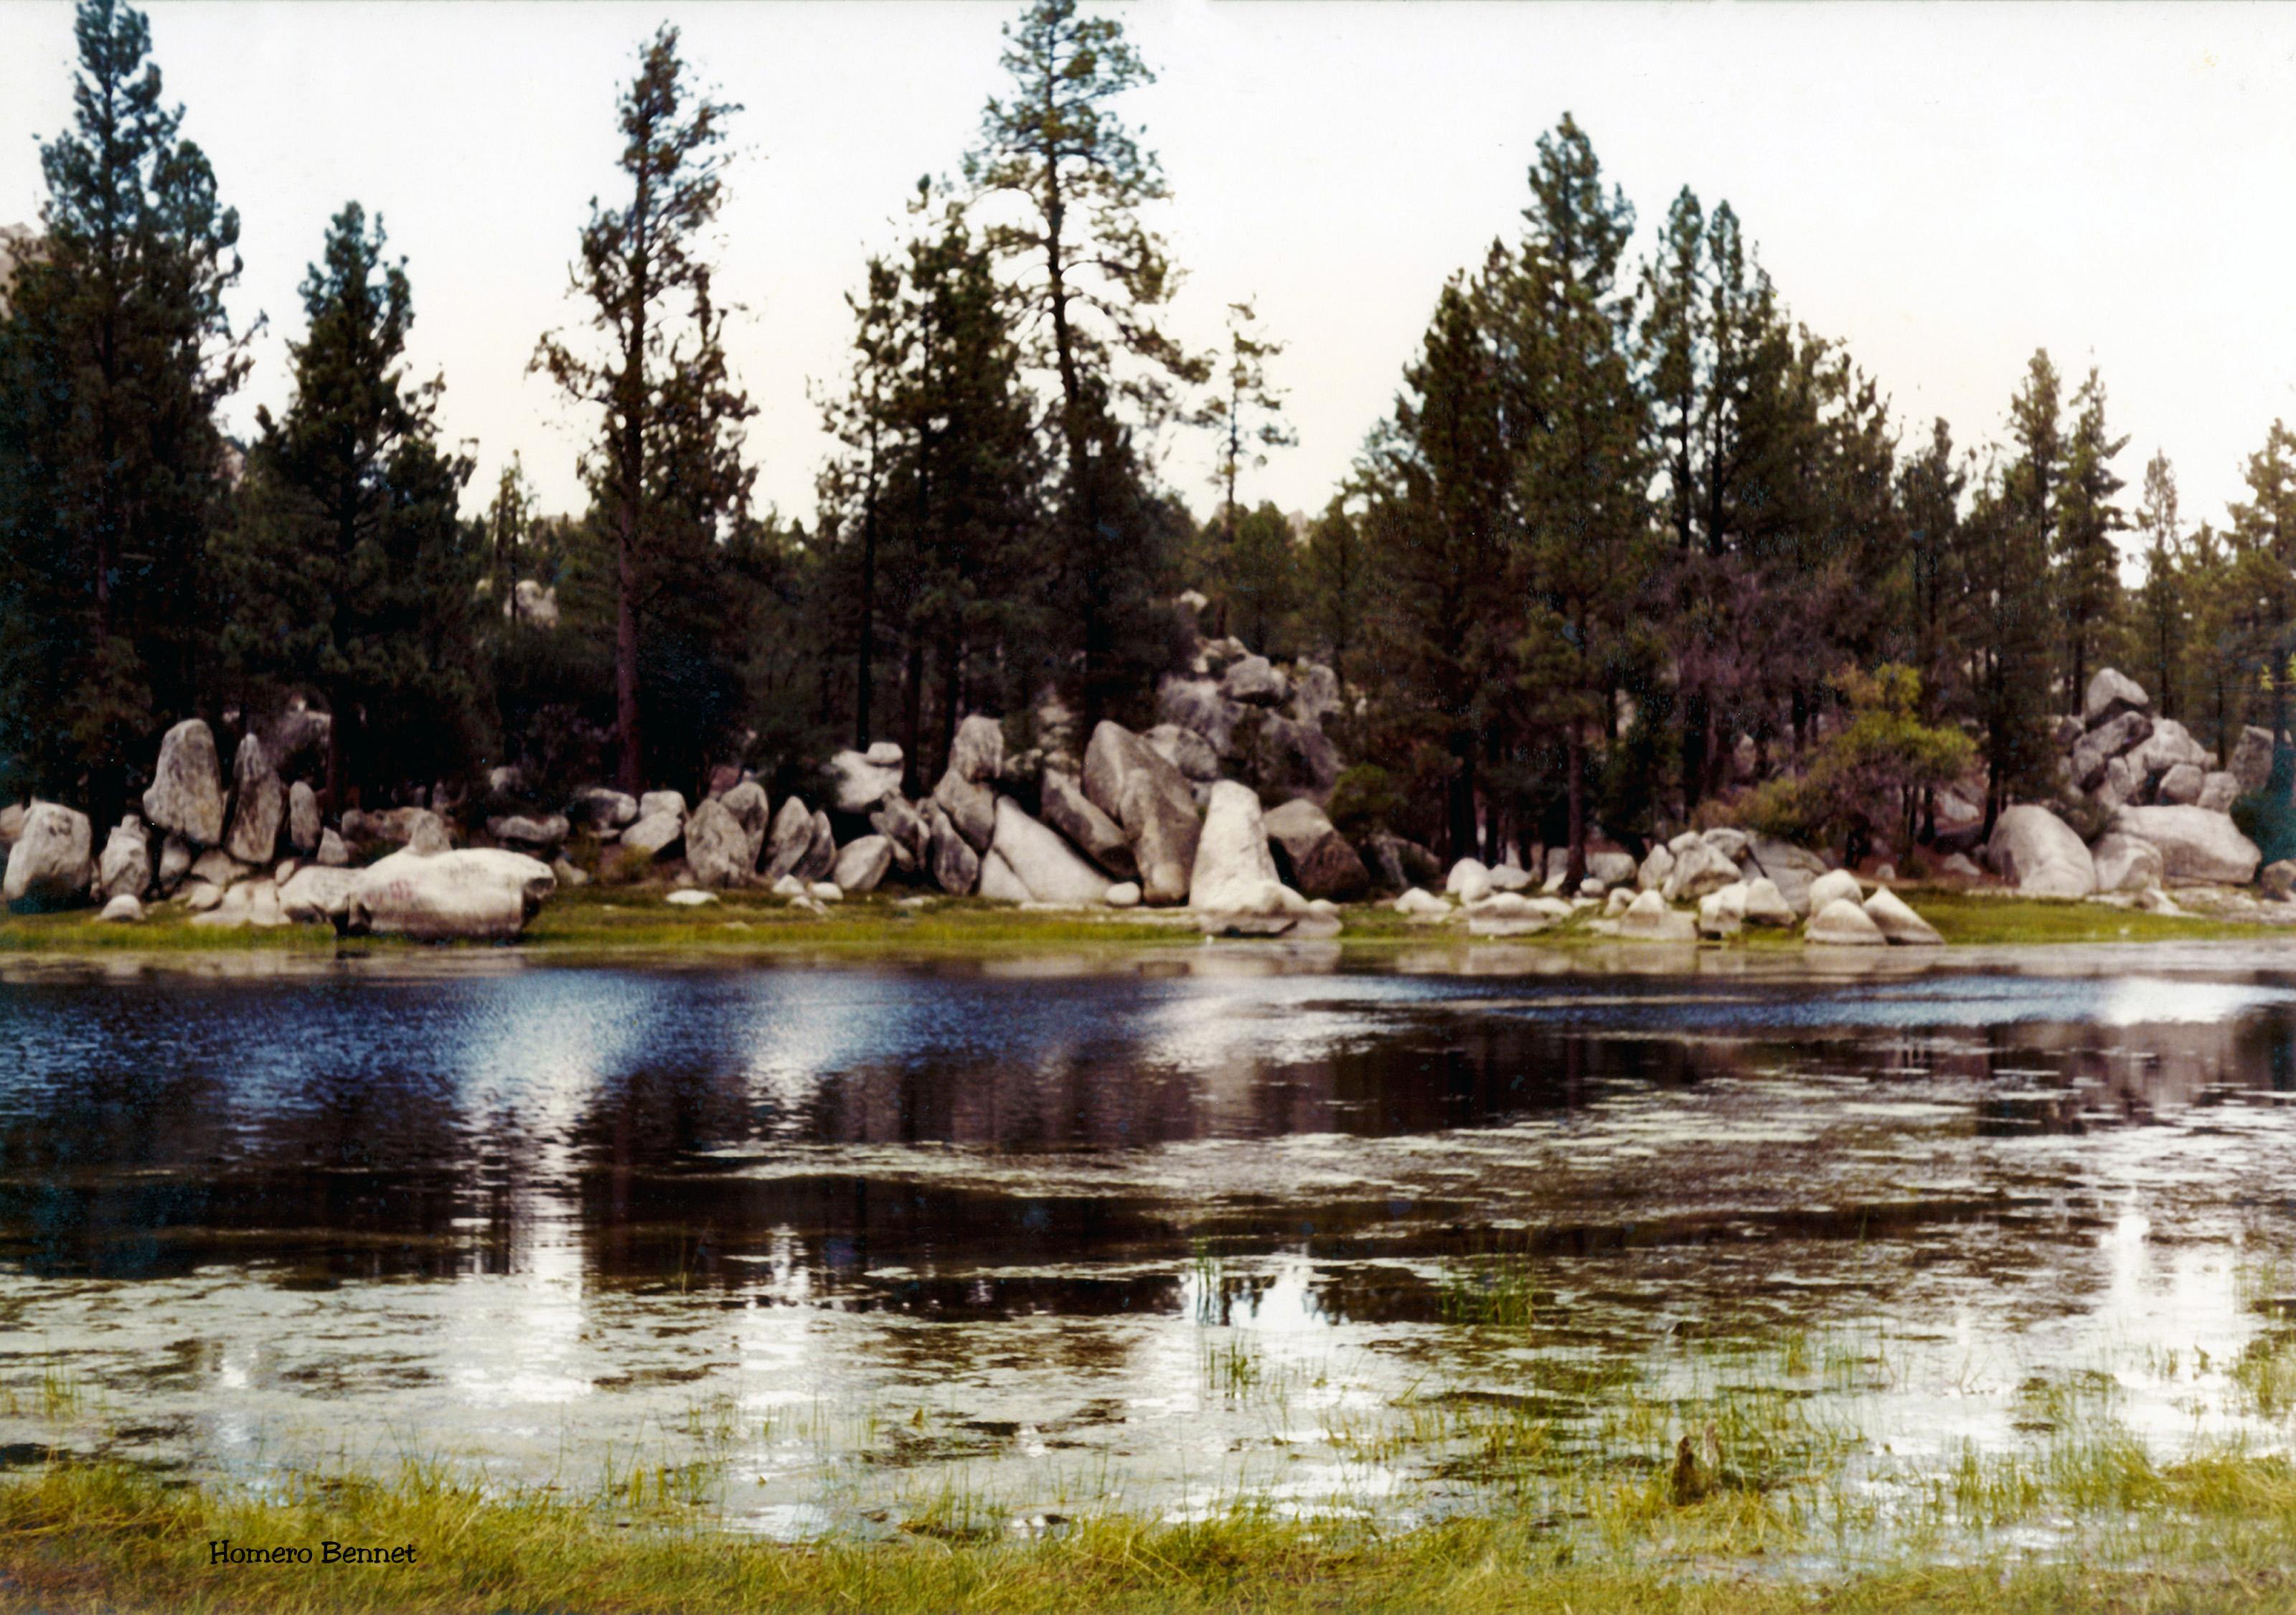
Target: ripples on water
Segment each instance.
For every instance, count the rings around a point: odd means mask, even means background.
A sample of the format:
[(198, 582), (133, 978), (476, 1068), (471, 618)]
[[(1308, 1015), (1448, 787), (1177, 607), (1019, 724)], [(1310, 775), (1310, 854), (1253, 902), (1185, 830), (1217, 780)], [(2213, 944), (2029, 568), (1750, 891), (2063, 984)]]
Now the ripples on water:
[[(783, 1534), (895, 1519), (921, 1492), (955, 1486), (1024, 1517), (1104, 1504), (1181, 1513), (1240, 1496), (1407, 1518), (1475, 1504), (1502, 1481), (1479, 1409), (1624, 1463), (1652, 1463), (1733, 1373), (1796, 1389), (1871, 1471), (2046, 1439), (2054, 1386), (2103, 1386), (2122, 1424), (2161, 1442), (2208, 1427), (2284, 1446), (2286, 1410), (2259, 1400), (2237, 1365), (2277, 1340), (2296, 1152), (2296, 980), (2271, 951), (2028, 957), (1829, 977), (1672, 962), (1604, 974), (1521, 950), (1374, 970), (1224, 948), (1130, 965), (726, 970), (298, 968), (255, 978), (32, 970), (0, 982), (0, 1455), (89, 1449), (256, 1479), (291, 1465), (388, 1464), (410, 1452), (578, 1488), (617, 1463), (704, 1463), (707, 1491), (736, 1523)], [(59, 1375), (85, 1389), (84, 1406), (54, 1406)]]

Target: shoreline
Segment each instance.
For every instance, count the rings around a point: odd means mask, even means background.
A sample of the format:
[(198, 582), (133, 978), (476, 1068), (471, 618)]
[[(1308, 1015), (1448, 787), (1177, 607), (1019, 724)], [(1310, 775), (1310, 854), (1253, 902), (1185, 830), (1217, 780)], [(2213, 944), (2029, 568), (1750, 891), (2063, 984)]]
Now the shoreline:
[(1461, 915), (1431, 922), (1398, 916), (1386, 901), (1344, 906), (1340, 936), (1311, 940), (1203, 936), (1185, 908), (1128, 910), (1019, 907), (967, 898), (931, 898), (921, 903), (879, 895), (849, 899), (816, 917), (761, 892), (722, 893), (704, 906), (673, 906), (664, 887), (588, 888), (556, 895), (516, 942), (434, 944), (378, 937), (346, 938), (318, 925), (206, 927), (166, 913), (134, 924), (102, 923), (88, 911), (0, 917), (0, 962), (135, 959), (151, 963), (230, 957), (561, 962), (616, 959), (724, 963), (788, 961), (810, 956), (851, 960), (996, 958), (1063, 952), (1117, 955), (1212, 950), (1225, 956), (1330, 956), (1369, 962), (1400, 953), (1447, 949), (1469, 956), (1512, 951), (1617, 960), (1630, 971), (1633, 961), (1755, 958), (1892, 971), (1980, 948), (2268, 941), (2285, 925), (2194, 914), (2170, 916), (2086, 900), (2056, 900), (1908, 883), (1895, 889), (1945, 936), (1943, 947), (1851, 948), (1807, 945), (1793, 932), (1750, 930), (1727, 941), (1665, 942), (1618, 939), (1591, 930), (1595, 909), (1541, 930), (1510, 936), (1474, 936)]

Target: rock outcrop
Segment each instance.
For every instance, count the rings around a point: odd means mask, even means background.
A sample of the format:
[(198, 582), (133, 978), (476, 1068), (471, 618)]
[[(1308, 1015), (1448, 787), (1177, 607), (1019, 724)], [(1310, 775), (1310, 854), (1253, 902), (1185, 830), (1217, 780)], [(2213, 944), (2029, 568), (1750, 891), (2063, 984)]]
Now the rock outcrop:
[(215, 847), (224, 839), (225, 808), (219, 759), (212, 732), (205, 722), (193, 717), (175, 725), (163, 736), (152, 783), (143, 796), (144, 818), (160, 831), (174, 832), (195, 847)]
[(1192, 790), (1177, 768), (1140, 737), (1110, 720), (1096, 726), (1084, 758), (1083, 789), (1087, 799), (1120, 827), (1132, 851), (1144, 901), (1154, 906), (1188, 902), (1201, 828)]

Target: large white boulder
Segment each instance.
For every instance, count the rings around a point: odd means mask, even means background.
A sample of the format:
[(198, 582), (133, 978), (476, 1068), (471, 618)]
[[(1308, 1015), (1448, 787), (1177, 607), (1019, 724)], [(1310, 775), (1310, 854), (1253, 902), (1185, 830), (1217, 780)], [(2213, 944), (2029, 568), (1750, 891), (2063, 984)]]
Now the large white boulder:
[(1636, 895), (1616, 922), (1605, 922), (1617, 936), (1629, 939), (1669, 942), (1694, 942), (1699, 935), (1694, 916), (1670, 909), (1660, 892), (1644, 890)]
[(1097, 725), (1086, 747), (1082, 783), (1086, 798), (1122, 828), (1134, 855), (1145, 902), (1153, 905), (1190, 901), (1201, 826), (1194, 793), (1180, 771), (1142, 738), (1110, 720)]
[(1137, 874), (1137, 865), (1123, 827), (1088, 799), (1078, 778), (1065, 772), (1047, 767), (1041, 775), (1040, 803), (1045, 822), (1062, 833), (1107, 874), (1117, 880), (1128, 880)]
[(685, 832), (685, 823), (681, 816), (667, 811), (659, 811), (643, 816), (622, 832), (619, 844), (627, 852), (646, 860), (659, 859), (680, 841)]
[(2109, 831), (2096, 841), (2091, 850), (2098, 890), (2102, 892), (2142, 891), (2161, 885), (2165, 879), (2165, 865), (2160, 849), (2148, 841), (2115, 831)]
[[(2149, 737), (2131, 754), (2146, 775), (2161, 775), (2181, 767), (2188, 767), (2202, 774), (2214, 766), (2214, 754), (2194, 739), (2182, 723), (2163, 717), (2155, 721)], [(2198, 797), (2197, 782), (2192, 794)]]
[(1206, 932), (1274, 935), (1330, 935), (1339, 930), (1336, 919), (1312, 910), (1308, 898), (1283, 884), (1274, 860), (1257, 791), (1234, 781), (1221, 781), (1212, 785), (1196, 850), (1188, 894), (1189, 906)]
[(1760, 872), (1775, 884), (1784, 898), (1798, 915), (1810, 913), (1809, 889), (1813, 881), (1828, 871), (1825, 860), (1815, 852), (1773, 837), (1758, 834), (1750, 837), (1747, 852)]
[(515, 939), (556, 887), (549, 866), (524, 855), (492, 848), (422, 855), (410, 850), (391, 854), (359, 873), (347, 907), (350, 930), (430, 940), (504, 940)]
[(2261, 857), (2257, 846), (2241, 832), (2228, 815), (2190, 805), (2124, 808), (2115, 814), (2107, 828), (2146, 840), (2160, 849), (2167, 881), (2243, 886), (2253, 879)]
[(1746, 918), (1747, 883), (1742, 881), (1726, 885), (1702, 898), (1698, 904), (1696, 923), (1701, 937), (1719, 939), (1736, 935), (1742, 929)]
[(99, 860), (95, 898), (105, 901), (124, 895), (140, 898), (151, 884), (152, 871), (147, 834), (140, 820), (131, 814), (111, 829)]
[(232, 818), (225, 839), (225, 848), (235, 858), (248, 864), (268, 864), (274, 857), (286, 815), (286, 791), (264, 750), (261, 741), (251, 733), (242, 739), (234, 757)]
[(830, 879), (846, 894), (865, 894), (874, 890), (892, 865), (893, 843), (884, 835), (873, 834), (857, 839), (839, 850)]
[(174, 832), (196, 847), (219, 845), (224, 834), (225, 806), (218, 754), (211, 731), (204, 721), (193, 717), (172, 726), (163, 737), (152, 782), (143, 797), (145, 819), (160, 830)]
[(766, 862), (761, 874), (768, 886), (791, 873), (805, 858), (813, 839), (813, 814), (799, 797), (789, 797), (773, 819), (765, 851)]
[(751, 871), (757, 868), (769, 825), (768, 800), (764, 788), (754, 780), (741, 780), (716, 799), (742, 828), (745, 841), (744, 868)]
[(2063, 898), (2084, 898), (2093, 894), (2097, 885), (2093, 857), (2079, 835), (2053, 813), (2038, 804), (2017, 804), (2001, 811), (1987, 851), (1995, 870), (2026, 895)]
[[(1365, 895), (1371, 879), (1359, 854), (1336, 829), (1321, 807), (1308, 798), (1291, 799), (1265, 813), (1263, 820), (1273, 850), (1279, 854), (1279, 872), (1289, 874), (1289, 883), (1309, 899), (1350, 900)], [(1492, 887), (1518, 891), (1529, 882), (1529, 874), (1516, 867), (1488, 872)]]
[(92, 824), (86, 816), (58, 803), (36, 801), (27, 810), (20, 836), (9, 851), (4, 876), (0, 878), (0, 889), (11, 908), (45, 909), (62, 907), (79, 902), (86, 893), (91, 866)]
[[(752, 844), (748, 831), (720, 798), (701, 801), (686, 822), (684, 830), (686, 863), (696, 881), (705, 888), (726, 889), (745, 886), (752, 874)], [(642, 819), (634, 831), (652, 822)]]
[(1653, 845), (1638, 868), (1636, 884), (1641, 890), (1661, 890), (1673, 870), (1676, 860), (1674, 855), (1665, 844)]
[(1446, 893), (1465, 903), (1472, 904), (1490, 894), (1495, 889), (1488, 867), (1478, 859), (1467, 857), (1457, 861), (1449, 871), (1446, 881)]
[(287, 822), (289, 842), (297, 852), (307, 857), (315, 855), (320, 846), (324, 827), (316, 793), (308, 783), (298, 781), (289, 788)]
[(1778, 927), (1792, 927), (1799, 916), (1774, 881), (1767, 876), (1757, 876), (1746, 883), (1746, 890), (1742, 902), (1742, 916), (1746, 923)]
[(291, 922), (308, 924), (341, 923), (348, 921), (352, 896), (364, 872), (324, 865), (308, 865), (296, 871), (276, 889), (277, 900), (284, 916)]
[(835, 753), (824, 769), (834, 811), (862, 816), (876, 809), (887, 797), (899, 793), (901, 773), (898, 748), (888, 742), (893, 759), (889, 767), (873, 760), (872, 754), (849, 750)]
[(981, 872), (980, 855), (936, 800), (929, 800), (923, 809), (929, 833), (928, 871), (942, 890), (956, 896), (972, 895), (979, 886)]
[(2148, 694), (2142, 686), (2114, 668), (2100, 668), (2088, 681), (2083, 701), (2084, 726), (2093, 729), (2125, 711), (2146, 709), (2150, 704)]
[(618, 830), (636, 822), (640, 816), (637, 798), (607, 787), (592, 786), (578, 789), (569, 802), (568, 816), (594, 832)]
[(1071, 906), (1103, 905), (1111, 882), (1055, 832), (1030, 816), (1009, 797), (996, 800), (995, 832), (982, 868), (980, 895), (1013, 900), (1010, 886), (1015, 882), (1024, 896), (1018, 900)]
[(1824, 945), (1865, 947), (1886, 947), (1888, 939), (1873, 917), (1856, 900), (1838, 897), (1822, 906), (1811, 918), (1804, 932), (1806, 942)]
[(1856, 875), (1849, 870), (1826, 871), (1811, 881), (1806, 889), (1807, 912), (1815, 914), (1839, 898), (1846, 898), (1854, 903), (1863, 902), (1863, 889)]
[(1866, 898), (1863, 910), (1889, 943), (1905, 945), (1941, 945), (1944, 938), (1927, 922), (1923, 920), (1891, 889), (1883, 886)]
[(1675, 850), (1675, 865), (1660, 890), (1667, 902), (1696, 900), (1741, 880), (1742, 874), (1734, 862), (1702, 838), (1693, 840)]

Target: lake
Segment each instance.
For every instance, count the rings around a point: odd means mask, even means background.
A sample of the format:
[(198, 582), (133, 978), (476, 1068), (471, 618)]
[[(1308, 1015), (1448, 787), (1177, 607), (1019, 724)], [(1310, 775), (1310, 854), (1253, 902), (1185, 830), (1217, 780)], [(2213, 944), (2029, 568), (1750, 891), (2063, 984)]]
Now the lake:
[(0, 1463), (87, 1453), (255, 1483), (416, 1463), (572, 1495), (691, 1500), (750, 1532), (1043, 1529), (1098, 1507), (1182, 1518), (1242, 1505), (1414, 1521), (1535, 1494), (1568, 1515), (1595, 1486), (1654, 1472), (1689, 1434), (1769, 1488), (1807, 1487), (1868, 1527), (1916, 1506), (1954, 1465), (2046, 1452), (2077, 1428), (2167, 1450), (2205, 1439), (2286, 1449), (2296, 1393), (2296, 953), (2279, 944), (1966, 952), (1811, 964), (1800, 955), (1441, 947), (1364, 963), (1335, 947), (1190, 947), (1152, 955), (758, 968), (544, 965), (509, 955), (9, 965), (0, 979)]

